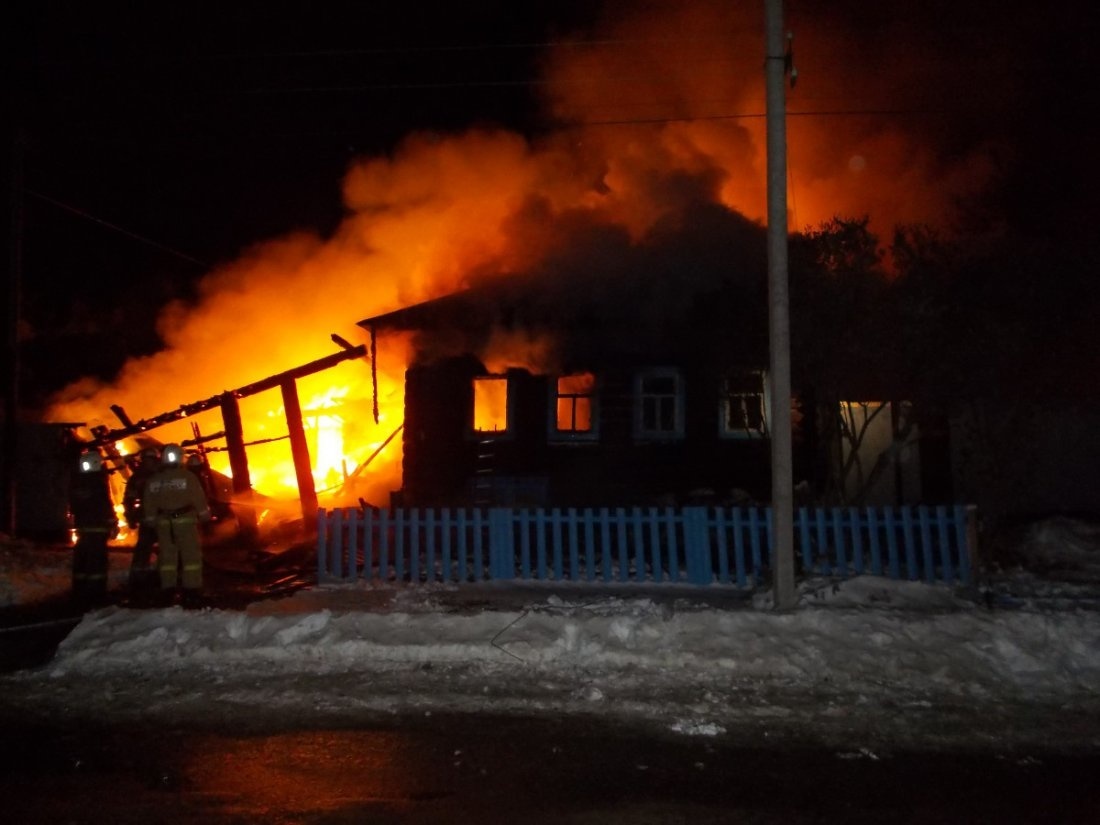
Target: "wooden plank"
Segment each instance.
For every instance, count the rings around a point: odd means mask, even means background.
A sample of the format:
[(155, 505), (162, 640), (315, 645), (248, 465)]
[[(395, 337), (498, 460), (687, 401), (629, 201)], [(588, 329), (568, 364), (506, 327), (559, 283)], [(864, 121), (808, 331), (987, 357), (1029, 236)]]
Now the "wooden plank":
[(948, 582), (954, 582), (955, 574), (950, 544), (949, 529), (950, 519), (946, 505), (937, 505), (935, 512), (940, 561), (943, 579)]
[(663, 581), (662, 570), (662, 560), (660, 542), (658, 515), (658, 507), (649, 507), (647, 515), (647, 519), (649, 538), (649, 546), (652, 581), (659, 582)]
[(422, 529), (421, 514), (419, 508), (411, 508), (409, 512), (408, 531), (408, 573), (409, 581), (413, 583), (419, 583), (420, 542)]
[(472, 513), (473, 547), (473, 556), (472, 573), (475, 581), (481, 581), (485, 579), (485, 572), (484, 521), (483, 512), (480, 507), (474, 507)]
[(817, 508), (816, 513), (816, 524), (817, 552), (814, 569), (824, 575), (830, 575), (832, 566), (828, 550), (827, 513), (826, 508)]
[(667, 506), (661, 520), (665, 529), (667, 556), (666, 560), (667, 564), (666, 573), (671, 581), (679, 581), (681, 565), (680, 543), (678, 539), (678, 525), (680, 520), (676, 516), (674, 508)]
[(599, 519), (601, 527), (600, 537), (601, 563), (601, 571), (603, 582), (612, 582), (613, 574), (613, 566), (611, 548), (611, 518), (609, 508), (600, 508)]
[(866, 515), (871, 556), (871, 570), (873, 575), (881, 576), (883, 571), (880, 538), (880, 530), (879, 523), (874, 508), (866, 507)]
[(761, 549), (762, 537), (762, 531), (759, 516), (759, 508), (752, 507), (748, 509), (749, 515), (750, 543), (752, 555), (752, 570), (754, 581), (758, 584), (762, 584), (762, 574), (763, 570)]
[(717, 575), (718, 581), (723, 584), (728, 584), (730, 580), (727, 533), (728, 525), (725, 508), (717, 507), (714, 511), (715, 542), (718, 556)]
[(843, 528), (843, 509), (834, 506), (829, 512), (832, 522), (832, 531), (835, 550), (837, 572), (842, 577), (848, 577), (847, 548)]
[(627, 513), (624, 508), (620, 507), (616, 509), (616, 537), (619, 569), (618, 580), (622, 582), (628, 581), (630, 577), (628, 524)]
[(395, 511), (393, 556), (394, 564), (394, 578), (398, 581), (403, 581), (405, 573), (406, 533), (405, 523), (406, 517), (406, 511), (403, 507)]
[(578, 582), (581, 578), (579, 556), (579, 542), (578, 533), (579, 525), (578, 514), (575, 508), (568, 508), (566, 514), (569, 566), (569, 580)]
[(585, 549), (585, 558), (586, 566), (585, 577), (587, 581), (592, 581), (596, 579), (595, 542), (595, 513), (589, 508), (582, 510), (582, 518), (584, 525)]
[(454, 529), (454, 521), (450, 508), (445, 507), (440, 510), (440, 534), (441, 576), (442, 582), (450, 582), (456, 579), (452, 554), (453, 547), (452, 540), (452, 533)]
[(798, 516), (797, 521), (801, 546), (801, 552), (804, 571), (809, 572), (814, 569), (813, 546), (810, 531), (811, 516), (808, 507), (800, 507), (798, 511)]
[(907, 573), (907, 578), (912, 581), (918, 578), (916, 566), (916, 542), (914, 532), (913, 509), (907, 506), (901, 508), (902, 524)]
[(358, 575), (357, 567), (358, 561), (358, 549), (360, 533), (360, 510), (351, 508), (347, 513), (347, 533), (348, 537), (346, 558), (347, 564), (345, 577), (349, 580), (355, 580)]
[(322, 508), (318, 510), (316, 551), (317, 555), (317, 567), (318, 579), (323, 582), (328, 576), (328, 546), (329, 512)]
[(564, 578), (564, 563), (561, 528), (562, 526), (562, 517), (559, 508), (552, 508), (550, 515), (551, 533), (551, 543), (553, 555), (553, 565), (554, 577), (556, 581), (562, 581)]
[(549, 571), (547, 559), (547, 541), (548, 515), (544, 509), (540, 508), (536, 511), (536, 543), (537, 565), (537, 578), (541, 579), (545, 579), (549, 578)]
[(465, 582), (469, 581), (468, 558), (468, 514), (466, 508), (460, 508), (456, 511), (458, 575), (458, 581)]
[(642, 518), (641, 507), (636, 507), (631, 509), (631, 519), (634, 524), (634, 569), (635, 581), (640, 582), (646, 581), (646, 543), (645, 522)]
[(931, 583), (935, 581), (935, 567), (933, 553), (930, 512), (926, 505), (920, 505), (917, 510), (920, 529), (922, 560), (925, 583)]
[(379, 551), (378, 580), (384, 582), (389, 579), (389, 558), (391, 543), (391, 534), (392, 514), (389, 509), (384, 509), (379, 512)]
[(858, 507), (849, 507), (848, 513), (852, 553), (853, 566), (856, 574), (861, 575), (864, 571), (864, 557), (860, 514)]
[(746, 569), (745, 548), (743, 531), (742, 508), (736, 507), (732, 511), (733, 515), (734, 535), (736, 580), (739, 586), (746, 586)]
[(899, 553), (898, 549), (897, 520), (893, 506), (886, 506), (884, 510), (884, 524), (886, 528), (886, 534), (888, 553), (888, 561), (889, 577), (896, 580), (901, 578)]
[(520, 531), (520, 575), (523, 580), (528, 580), (532, 578), (531, 563), (531, 544), (530, 539), (531, 517), (528, 508), (522, 508), (518, 515), (518, 527)]

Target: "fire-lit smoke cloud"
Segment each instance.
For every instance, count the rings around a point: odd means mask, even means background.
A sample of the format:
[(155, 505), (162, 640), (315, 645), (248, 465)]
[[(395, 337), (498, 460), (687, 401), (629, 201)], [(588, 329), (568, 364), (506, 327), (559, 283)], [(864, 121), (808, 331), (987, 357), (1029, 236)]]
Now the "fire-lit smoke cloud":
[[(872, 226), (885, 236), (897, 224), (925, 223), (941, 229), (951, 228), (956, 202), (977, 192), (992, 177), (991, 143), (972, 140), (961, 130), (974, 124), (944, 119), (946, 104), (965, 113), (979, 110), (960, 88), (980, 88), (986, 112), (993, 98), (1010, 96), (1005, 74), (984, 64), (955, 37), (943, 35), (942, 20), (910, 14), (892, 4), (873, 20), (865, 8), (847, 18), (835, 4), (786, 4), (797, 81), (787, 92), (788, 196), (791, 229), (813, 228), (834, 217), (872, 217)], [(718, 196), (723, 204), (761, 222), (766, 216), (766, 158), (763, 3), (708, 0), (669, 2), (611, 3), (596, 43), (554, 50), (547, 62), (549, 108), (563, 123), (590, 124), (575, 131), (580, 151), (606, 166), (602, 181), (615, 191), (628, 183), (633, 196), (649, 181), (659, 199), (669, 171), (719, 174)], [(652, 217), (653, 199), (629, 205), (625, 218), (643, 224)]]
[[(129, 362), (108, 386), (85, 380), (65, 389), (56, 400), (50, 418), (116, 425), (107, 411), (117, 403), (136, 421), (258, 380), (334, 352), (330, 333), (363, 343), (356, 321), (481, 283), (492, 276), (583, 269), (596, 291), (601, 271), (647, 266), (646, 245), (682, 226), (688, 230), (701, 205), (725, 207), (759, 223), (766, 213), (762, 6), (758, 2), (668, 2), (611, 4), (601, 28), (549, 49), (544, 65), (547, 114), (560, 127), (535, 140), (490, 127), (453, 135), (410, 135), (390, 156), (361, 159), (350, 168), (342, 185), (347, 217), (330, 238), (301, 233), (259, 243), (204, 278), (195, 304), (168, 306), (159, 317), (164, 351)], [(981, 146), (956, 145), (952, 154), (940, 153), (931, 128), (918, 118), (793, 114), (788, 123), (792, 228), (816, 225), (832, 217), (869, 215), (880, 232), (897, 222), (946, 223), (954, 199), (972, 193), (989, 175)], [(402, 419), (402, 377), (409, 355), (401, 342), (383, 341), (379, 351), (377, 395), (382, 421), (374, 424), (375, 389), (368, 364), (352, 361), (299, 382), (308, 425), (340, 429), (342, 467), (318, 468), (320, 486), (331, 486), (378, 449)], [(795, 52), (800, 81), (789, 97), (789, 111), (889, 108), (894, 90), (911, 87), (915, 71), (885, 51), (859, 52), (853, 31), (834, 19), (795, 16)], [(278, 438), (286, 433), (277, 392), (242, 401), (247, 439)], [(294, 488), (286, 442), (269, 454), (249, 448), (257, 488), (272, 493)], [(399, 486), (399, 437), (371, 467), (378, 491)], [(549, 358), (542, 343), (524, 340), (522, 358)], [(154, 432), (162, 441), (191, 438), (189, 428)], [(201, 426), (205, 433), (221, 428), (216, 411)], [(499, 366), (509, 359), (499, 352), (484, 354)]]

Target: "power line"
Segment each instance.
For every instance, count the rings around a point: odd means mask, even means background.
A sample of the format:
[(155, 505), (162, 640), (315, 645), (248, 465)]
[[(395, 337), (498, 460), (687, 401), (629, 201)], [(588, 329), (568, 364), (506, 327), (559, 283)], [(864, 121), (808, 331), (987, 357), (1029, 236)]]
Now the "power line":
[(128, 237), (161, 250), (206, 269), (210, 268), (209, 264), (193, 257), (179, 250), (153, 240), (93, 215), (76, 207), (62, 202), (29, 188), (23, 188), (24, 192), (52, 205), (93, 222)]

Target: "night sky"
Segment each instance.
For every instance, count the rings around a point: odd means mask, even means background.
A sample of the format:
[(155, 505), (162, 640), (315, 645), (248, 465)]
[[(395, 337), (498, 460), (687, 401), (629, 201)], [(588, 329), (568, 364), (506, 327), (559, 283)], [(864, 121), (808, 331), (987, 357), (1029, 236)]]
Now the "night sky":
[[(626, 130), (649, 121), (734, 118), (747, 114), (745, 99), (651, 97), (647, 105), (623, 102), (642, 85), (626, 62), (622, 106), (563, 105), (545, 88), (546, 66), (568, 50), (643, 36), (616, 21), (651, 17), (691, 2), (505, 2), (427, 3), (412, 0), (380, 10), (375, 3), (92, 4), (72, 2), (13, 3), (7, 7), (9, 110), (25, 138), (22, 261), (25, 397), (30, 404), (83, 374), (110, 375), (128, 357), (158, 350), (155, 317), (170, 300), (191, 298), (203, 274), (260, 241), (302, 229), (326, 235), (347, 215), (340, 182), (355, 159), (390, 152), (411, 132), (450, 135), (476, 125), (496, 125), (529, 137), (565, 132), (584, 120)], [(830, 129), (871, 132), (887, 124), (927, 150), (918, 161), (956, 182), (975, 156), (983, 158), (982, 184), (959, 188), (980, 203), (981, 219), (1068, 243), (1090, 242), (1097, 215), (1091, 155), (1095, 145), (1095, 31), (1081, 2), (1022, 10), (991, 2), (803, 3), (785, 3), (800, 78), (789, 103), (790, 123), (820, 124), (814, 138), (821, 151), (797, 171), (807, 190), (822, 176)], [(763, 2), (733, 2), (743, 13), (730, 42), (763, 44)], [(691, 50), (702, 62), (713, 40)]]

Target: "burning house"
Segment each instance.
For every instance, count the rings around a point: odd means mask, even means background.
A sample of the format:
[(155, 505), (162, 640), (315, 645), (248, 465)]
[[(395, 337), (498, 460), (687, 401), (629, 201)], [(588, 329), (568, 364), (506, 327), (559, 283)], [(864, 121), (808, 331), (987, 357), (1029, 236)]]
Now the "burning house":
[(409, 505), (621, 505), (663, 501), (768, 499), (770, 467), (764, 229), (729, 211), (715, 210), (698, 216), (706, 226), (706, 242), (682, 226), (639, 245), (620, 247), (620, 259), (599, 258), (599, 273), (575, 257), (536, 273), (490, 279), (471, 289), (360, 321), (381, 348), (392, 333), (412, 334), (416, 355), (405, 376), (402, 503)]

